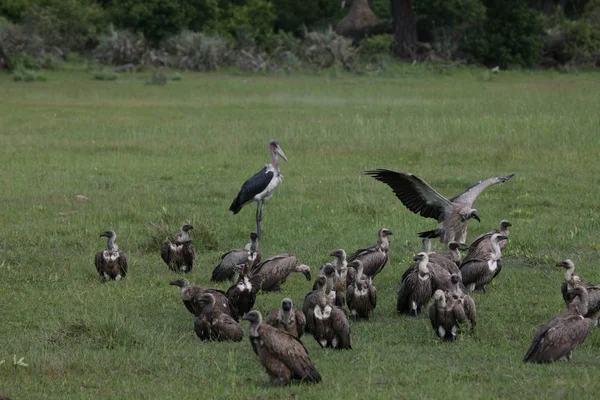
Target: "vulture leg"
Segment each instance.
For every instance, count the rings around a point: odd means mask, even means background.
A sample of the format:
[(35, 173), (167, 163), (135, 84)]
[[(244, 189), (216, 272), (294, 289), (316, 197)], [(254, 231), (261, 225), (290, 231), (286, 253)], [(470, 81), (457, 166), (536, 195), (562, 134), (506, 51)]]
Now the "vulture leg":
[(256, 220), (257, 226), (257, 232), (259, 239), (263, 236), (261, 236), (262, 214), (264, 205), (264, 201), (262, 200), (257, 202)]

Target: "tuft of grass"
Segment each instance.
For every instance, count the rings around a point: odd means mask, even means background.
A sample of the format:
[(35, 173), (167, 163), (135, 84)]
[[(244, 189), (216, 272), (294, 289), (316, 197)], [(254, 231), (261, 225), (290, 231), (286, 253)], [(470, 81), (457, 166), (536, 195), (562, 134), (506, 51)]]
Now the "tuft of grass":
[(175, 81), (179, 81), (183, 80), (183, 78), (182, 74), (178, 73), (175, 73), (171, 78), (171, 80)]
[(118, 74), (113, 72), (101, 71), (97, 71), (93, 73), (93, 79), (103, 81), (113, 81), (118, 79)]

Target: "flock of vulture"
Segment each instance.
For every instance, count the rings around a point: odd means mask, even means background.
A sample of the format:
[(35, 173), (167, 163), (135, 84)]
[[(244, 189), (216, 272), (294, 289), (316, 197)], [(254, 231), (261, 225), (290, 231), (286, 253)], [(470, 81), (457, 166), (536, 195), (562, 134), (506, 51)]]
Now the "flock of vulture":
[[(264, 320), (260, 312), (254, 309), (257, 292), (279, 291), (289, 275), (294, 272), (302, 273), (308, 281), (312, 280), (310, 267), (303, 264), (292, 254), (279, 254), (264, 260), (258, 248), (264, 202), (272, 197), (283, 178), (279, 168), (278, 157), (287, 160), (277, 141), (270, 140), (271, 162), (245, 182), (230, 208), (235, 215), (247, 204), (256, 201), (256, 233), (252, 232), (245, 247), (227, 252), (212, 272), (212, 282), (236, 281), (227, 291), (192, 285), (184, 278), (169, 283), (180, 288), (180, 297), (188, 311), (195, 316), (194, 329), (199, 338), (206, 341), (217, 340), (242, 341), (243, 335), (240, 318), (249, 322), (248, 334), (252, 348), (269, 374), (272, 384), (286, 384), (293, 380), (316, 383), (322, 380), (300, 339), (306, 333), (312, 335), (322, 348), (351, 349), (351, 332), (347, 308), (352, 321), (367, 320), (373, 316), (377, 301), (377, 290), (373, 282), (388, 262), (390, 229), (381, 228), (375, 245), (356, 251), (349, 256), (342, 248), (334, 251), (329, 255), (334, 258), (319, 271), (311, 291), (305, 296), (301, 309), (295, 308), (292, 299), (284, 298), (280, 308), (272, 310)], [(502, 271), (502, 252), (508, 241), (510, 222), (502, 220), (498, 229), (479, 236), (471, 244), (467, 244), (467, 224), (470, 219), (480, 220), (478, 211), (472, 207), (478, 195), (488, 187), (511, 179), (514, 175), (487, 179), (477, 183), (458, 196), (448, 199), (440, 194), (422, 179), (412, 174), (381, 169), (365, 173), (390, 186), (406, 208), (425, 217), (436, 219), (440, 224), (436, 229), (419, 233), (424, 247), (414, 258), (415, 263), (403, 274), (397, 296), (397, 313), (420, 317), (427, 307), (432, 329), (442, 340), (455, 341), (458, 335), (476, 327), (476, 305), (469, 293), (477, 291), (487, 292), (489, 283)], [(568, 311), (553, 318), (537, 332), (524, 358), (525, 362), (545, 363), (571, 359), (573, 349), (588, 336), (600, 314), (600, 287), (586, 282), (575, 274), (573, 261), (566, 260), (556, 265), (566, 269), (562, 292)], [(161, 246), (161, 257), (171, 270), (178, 273), (190, 273), (194, 267), (195, 252), (189, 232), (194, 227), (185, 223), (176, 236)], [(106, 231), (99, 236), (107, 238), (107, 248), (96, 254), (95, 265), (102, 280), (119, 280), (127, 275), (127, 256), (115, 243), (115, 231)], [(432, 252), (430, 241), (437, 237), (449, 249), (443, 253)]]

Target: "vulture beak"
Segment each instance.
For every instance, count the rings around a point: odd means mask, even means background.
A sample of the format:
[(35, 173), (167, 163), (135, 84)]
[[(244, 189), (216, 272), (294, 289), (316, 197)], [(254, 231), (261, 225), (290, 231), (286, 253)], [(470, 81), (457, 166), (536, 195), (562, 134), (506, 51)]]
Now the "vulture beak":
[(278, 155), (282, 157), (282, 159), (286, 161), (287, 163), (288, 161), (288, 160), (283, 151), (279, 146), (277, 146), (276, 151)]
[(555, 265), (559, 267), (566, 267), (566, 263), (563, 261), (556, 263)]
[(509, 239), (508, 236), (503, 235), (499, 235), (498, 237), (497, 235), (497, 240), (499, 241), (503, 240), (507, 240)]
[(479, 222), (481, 222), (481, 220), (478, 214), (474, 213), (473, 212), (472, 218), (476, 219)]
[(420, 261), (421, 259), (422, 258), (418, 255), (416, 255), (415, 257), (414, 255), (413, 261)]
[(312, 277), (311, 279), (311, 275), (310, 271), (306, 270), (308, 271), (304, 271), (303, 273), (308, 281), (311, 281)]

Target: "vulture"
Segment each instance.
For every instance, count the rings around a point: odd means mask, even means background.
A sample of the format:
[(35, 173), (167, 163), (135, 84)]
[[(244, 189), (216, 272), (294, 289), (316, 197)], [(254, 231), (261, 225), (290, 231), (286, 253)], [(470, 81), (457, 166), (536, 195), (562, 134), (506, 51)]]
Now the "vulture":
[(410, 268), (403, 276), (402, 282), (397, 297), (397, 313), (405, 313), (414, 316), (420, 316), (424, 308), (427, 304), (433, 293), (432, 284), (431, 273), (428, 267), (429, 258), (426, 252), (421, 252), (416, 255), (413, 260), (417, 262), (417, 268)]
[(598, 316), (598, 312), (590, 318), (583, 317), (588, 313), (588, 294), (586, 289), (582, 285), (576, 284), (573, 290), (573, 294), (580, 299), (578, 302), (573, 302), (569, 307), (569, 311), (553, 318), (538, 330), (523, 360), (524, 362), (549, 363), (559, 360), (571, 361), (573, 349), (580, 344), (586, 339)]
[(253, 231), (250, 235), (250, 242), (245, 245), (243, 249), (234, 249), (224, 254), (221, 258), (221, 262), (213, 269), (211, 281), (218, 281), (233, 280), (233, 279), (237, 270), (236, 266), (242, 264), (247, 264), (251, 269), (256, 265), (260, 263), (262, 254), (258, 249), (258, 235)]
[(195, 332), (200, 339), (204, 341), (233, 341), (238, 342), (242, 340), (243, 336), (243, 331), (239, 324), (229, 315), (221, 312), (215, 309), (215, 297), (210, 293), (205, 293), (197, 298), (197, 302), (202, 310), (200, 314), (196, 319), (194, 325)]
[(253, 310), (243, 316), (243, 320), (248, 320), (250, 324), (248, 331), (249, 336), (253, 349), (258, 356), (270, 377), (272, 385), (282, 385), (290, 383), (292, 379), (310, 383), (319, 383), (322, 379), (309, 357), (306, 349), (300, 340), (289, 334), (272, 326), (266, 324), (262, 324), (262, 317), (259, 311)]
[(574, 274), (575, 265), (571, 260), (565, 260), (556, 264), (558, 266), (566, 269), (564, 277), (565, 282), (562, 283), (561, 289), (564, 300), (568, 307), (573, 301), (577, 301), (573, 292), (573, 289), (576, 283), (582, 286), (587, 290), (588, 298), (588, 311), (583, 317), (590, 318), (595, 314), (600, 311), (600, 286), (596, 286), (582, 280), (579, 276)]
[(281, 308), (272, 310), (269, 314), (266, 323), (291, 335), (299, 339), (304, 333), (306, 322), (305, 314), (300, 310), (294, 310), (292, 300), (288, 298), (284, 298), (281, 304)]
[(351, 349), (350, 336), (350, 326), (345, 311), (341, 308), (334, 305), (330, 305), (325, 291), (326, 279), (322, 276), (317, 279), (318, 285), (316, 293), (316, 305), (308, 310), (307, 319), (307, 328), (310, 327), (314, 337), (317, 342), (323, 348), (330, 347), (334, 349)]
[[(494, 233), (499, 233), (508, 237), (510, 232), (508, 228), (512, 226), (510, 222), (506, 220), (501, 220), (499, 229), (495, 229), (491, 231), (481, 235), (474, 240), (471, 244), (471, 247), (481, 247), (480, 241), (487, 241), (487, 246), (489, 247), (490, 240)], [(500, 241), (500, 249), (503, 250), (506, 244), (506, 241)]]
[(95, 265), (100, 277), (106, 280), (119, 280), (127, 275), (128, 267), (127, 255), (121, 250), (119, 248), (115, 242), (116, 234), (113, 230), (101, 232), (100, 237), (107, 237), (107, 244), (106, 249), (96, 254), (95, 259)]
[(163, 244), (161, 248), (161, 257), (170, 269), (175, 272), (182, 272), (186, 273), (191, 271), (193, 267), (195, 258), (195, 250), (192, 242), (188, 234), (189, 230), (194, 229), (192, 225), (184, 224), (174, 238)]
[(344, 292), (347, 286), (346, 283), (346, 277), (348, 269), (348, 265), (346, 252), (342, 249), (337, 249), (329, 255), (336, 258), (331, 262), (337, 273), (334, 276), (334, 287), (337, 292)]
[(353, 320), (364, 319), (368, 319), (372, 317), (377, 301), (377, 289), (369, 281), (363, 279), (363, 266), (361, 260), (356, 260), (357, 268), (358, 269), (350, 268), (348, 274), (355, 275), (352, 280), (352, 284), (347, 287), (346, 292), (346, 302)]
[(388, 257), (389, 241), (387, 236), (394, 234), (391, 231), (385, 228), (381, 228), (378, 232), (378, 239), (376, 245), (363, 249), (358, 250), (351, 255), (348, 259), (348, 263), (359, 259), (363, 263), (364, 271), (364, 275), (368, 277), (372, 281), (376, 275), (380, 273), (388, 261)]
[[(326, 280), (326, 293), (328, 297), (332, 299), (333, 303), (334, 304), (340, 307), (344, 307), (344, 298), (345, 290), (343, 289), (338, 291), (335, 285), (338, 279), (337, 272), (332, 264), (333, 263), (327, 263), (322, 269), (319, 274), (319, 276), (325, 276)], [(317, 291), (317, 281), (315, 281), (313, 285), (313, 291)]]
[(272, 197), (277, 186), (282, 182), (283, 178), (279, 168), (278, 156), (281, 156), (287, 163), (287, 159), (278, 142), (274, 140), (270, 140), (271, 164), (266, 164), (264, 168), (245, 181), (236, 197), (233, 201), (229, 209), (235, 214), (239, 213), (244, 206), (254, 201), (257, 203), (256, 220), (258, 237), (261, 238), (262, 212), (263, 212), (264, 202)]
[(183, 278), (170, 282), (170, 285), (172, 285), (180, 287), (180, 297), (189, 312), (196, 316), (201, 314), (203, 306), (197, 301), (203, 294), (208, 293), (213, 295), (215, 299), (215, 311), (229, 315), (235, 320), (238, 321), (239, 317), (236, 309), (232, 306), (224, 292), (218, 289), (205, 288), (201, 286), (190, 286), (189, 281)]
[[(313, 309), (317, 305), (318, 291), (319, 285), (322, 285), (325, 289), (325, 297), (328, 305), (333, 306), (335, 302), (335, 294), (327, 291), (327, 279), (325, 275), (321, 275), (316, 278), (315, 284), (315, 288), (310, 292), (306, 295), (304, 300), (302, 310), (305, 316), (308, 317), (309, 311)], [(312, 321), (308, 320), (306, 326), (306, 331), (312, 333), (313, 326), (311, 324)]]
[(478, 258), (472, 258), (467, 256), (461, 265), (460, 270), (461, 270), (463, 283), (468, 290), (471, 291), (483, 289), (484, 292), (487, 292), (487, 285), (499, 274), (501, 267), (497, 264), (501, 257), (501, 251), (498, 243), (509, 238), (499, 233), (494, 233), (490, 239), (491, 247), (487, 252), (478, 254)]
[(463, 308), (457, 300), (438, 289), (434, 294), (434, 301), (429, 308), (429, 316), (431, 324), (437, 336), (446, 341), (455, 341), (458, 335), (461, 331), (461, 325), (466, 324), (468, 320)]
[(252, 309), (255, 303), (257, 293), (260, 286), (260, 276), (256, 275), (250, 275), (248, 266), (244, 264), (239, 265), (240, 271), (237, 283), (232, 286), (227, 290), (226, 295), (230, 303), (237, 311), (238, 315), (242, 315)]
[(419, 233), (419, 237), (439, 238), (445, 245), (453, 241), (461, 243), (466, 242), (467, 230), (467, 221), (472, 218), (481, 221), (478, 211), (472, 207), (478, 195), (490, 186), (507, 181), (512, 178), (514, 174), (502, 177), (489, 178), (478, 182), (461, 194), (449, 199), (441, 195), (422, 179), (412, 174), (403, 172), (396, 172), (384, 169), (378, 169), (371, 171), (367, 171), (366, 174), (390, 186), (403, 205), (411, 211), (424, 217), (436, 219), (442, 226), (434, 230)]
[(446, 296), (450, 296), (454, 301), (459, 303), (462, 308), (463, 308), (471, 328), (472, 330), (476, 324), (476, 307), (473, 298), (469, 295), (467, 293), (466, 289), (461, 284), (459, 276), (454, 273), (451, 277), (451, 289), (446, 291)]
[(305, 275), (306, 279), (310, 282), (311, 278), (310, 267), (300, 263), (298, 259), (292, 254), (279, 254), (264, 261), (257, 266), (251, 271), (251, 275), (259, 275), (261, 280), (261, 291), (276, 291), (280, 290), (281, 286), (286, 280), (289, 274), (293, 272), (299, 272)]

